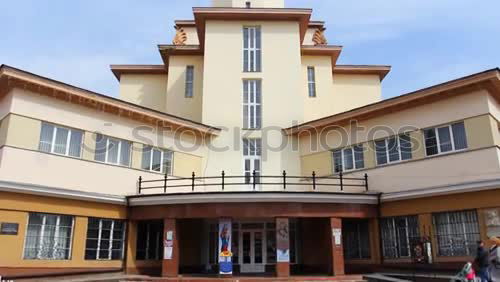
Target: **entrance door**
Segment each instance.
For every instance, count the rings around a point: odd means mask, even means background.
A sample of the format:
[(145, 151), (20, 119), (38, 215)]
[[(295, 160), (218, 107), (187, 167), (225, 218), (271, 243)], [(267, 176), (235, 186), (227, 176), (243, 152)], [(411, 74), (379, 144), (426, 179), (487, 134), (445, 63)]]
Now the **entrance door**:
[(263, 230), (245, 230), (240, 232), (240, 241), (242, 245), (241, 249), (242, 253), (241, 258), (241, 265), (240, 263), (242, 273), (260, 273), (265, 272), (264, 255), (265, 257), (265, 245), (264, 234)]

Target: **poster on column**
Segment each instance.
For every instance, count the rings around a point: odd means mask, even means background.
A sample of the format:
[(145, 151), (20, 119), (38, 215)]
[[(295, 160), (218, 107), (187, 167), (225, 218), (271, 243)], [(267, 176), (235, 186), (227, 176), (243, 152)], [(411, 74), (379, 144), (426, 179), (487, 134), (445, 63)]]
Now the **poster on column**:
[(232, 258), (231, 245), (232, 227), (230, 219), (220, 219), (219, 224), (219, 273), (225, 275), (232, 275)]
[(164, 259), (169, 260), (171, 260), (173, 255), (173, 231), (170, 231), (170, 230), (166, 232), (166, 234), (164, 242)]
[(277, 251), (277, 262), (290, 262), (289, 235), (289, 223), (288, 219), (277, 219), (276, 221)]

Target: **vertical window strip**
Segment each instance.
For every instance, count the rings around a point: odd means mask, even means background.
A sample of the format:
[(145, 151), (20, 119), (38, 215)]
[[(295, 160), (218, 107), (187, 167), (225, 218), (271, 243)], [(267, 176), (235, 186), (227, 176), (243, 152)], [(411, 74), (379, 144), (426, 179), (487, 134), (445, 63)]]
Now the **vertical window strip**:
[(188, 98), (192, 98), (193, 96), (194, 75), (194, 66), (187, 66), (186, 69), (185, 91), (185, 97)]
[(43, 122), (42, 124), (40, 136), (39, 149), (40, 151), (45, 152), (62, 155), (75, 157), (79, 158), (81, 155), (81, 150), (83, 138), (83, 132), (75, 129), (71, 129), (63, 127), (57, 126), (47, 123)]
[(261, 139), (243, 139), (244, 170), (245, 180), (246, 183), (249, 184), (253, 182), (253, 172), (255, 171), (257, 177), (256, 181), (258, 184), (260, 180), (261, 170), (261, 164), (262, 144)]
[(262, 107), (261, 102), (262, 98), (261, 87), (261, 80), (243, 80), (243, 127), (246, 129), (260, 129), (262, 126)]
[(244, 36), (243, 43), (244, 48), (243, 51), (243, 58), (244, 72), (261, 72), (261, 31), (260, 27), (243, 27), (243, 38)]
[(445, 126), (426, 129), (424, 131), (424, 139), (426, 148), (426, 152), (427, 156), (437, 155), (439, 154), (461, 150), (467, 149), (467, 139), (464, 124), (464, 122), (459, 122), (449, 125)]
[(310, 67), (307, 68), (308, 82), (308, 91), (309, 97), (316, 97), (316, 89), (315, 72), (315, 68), (310, 66)]

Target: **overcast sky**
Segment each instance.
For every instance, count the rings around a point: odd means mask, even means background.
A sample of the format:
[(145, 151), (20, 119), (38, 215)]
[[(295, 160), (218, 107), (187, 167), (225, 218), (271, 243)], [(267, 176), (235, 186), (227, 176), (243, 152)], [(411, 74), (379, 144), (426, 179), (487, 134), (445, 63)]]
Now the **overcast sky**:
[[(328, 43), (345, 46), (339, 59), (339, 64), (375, 64), (392, 65), (392, 70), (383, 83), (383, 95), (386, 99), (441, 82), (500, 66), (500, 0), (341, 0), (286, 0), (288, 7), (313, 7), (313, 20), (326, 20)], [(6, 64), (104, 94), (118, 96), (118, 83), (109, 69), (109, 64), (161, 64), (161, 59), (156, 47), (158, 43), (170, 44), (174, 33), (173, 27), (175, 19), (192, 19), (191, 6), (209, 6), (208, 0), (41, 0), (1, 1), (2, 18), (0, 42), (0, 64)]]

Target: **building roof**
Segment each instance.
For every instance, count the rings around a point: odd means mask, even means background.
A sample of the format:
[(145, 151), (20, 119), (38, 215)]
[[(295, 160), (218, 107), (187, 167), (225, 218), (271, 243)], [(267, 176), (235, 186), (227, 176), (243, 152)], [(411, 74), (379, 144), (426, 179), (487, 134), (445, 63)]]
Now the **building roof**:
[(114, 64), (116, 65), (110, 65), (110, 68), (112, 72), (118, 80), (119, 81), (120, 81), (121, 75), (124, 74), (167, 74), (167, 70), (165, 66), (166, 65), (132, 65), (130, 64), (120, 65)]
[(385, 78), (390, 71), (392, 66), (384, 65), (338, 65), (338, 64), (334, 66), (333, 73), (336, 74), (346, 74), (369, 75), (378, 75), (381, 82)]
[(286, 135), (295, 135), (304, 132), (308, 132), (335, 125), (344, 125), (352, 120), (356, 120), (360, 121), (417, 106), (456, 96), (462, 94), (481, 89), (487, 89), (500, 103), (500, 68), (495, 68), (439, 84), (375, 103), (337, 114), (308, 122), (284, 129)]
[(173, 130), (187, 130), (195, 134), (204, 135), (217, 135), (220, 129), (194, 121), (155, 110), (91, 91), (58, 81), (41, 76), (6, 65), (0, 65), (0, 97), (6, 95), (11, 89), (16, 88), (26, 89), (32, 92), (71, 103), (78, 104), (101, 111), (117, 115), (123, 117), (158, 126), (170, 127)]

